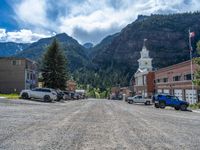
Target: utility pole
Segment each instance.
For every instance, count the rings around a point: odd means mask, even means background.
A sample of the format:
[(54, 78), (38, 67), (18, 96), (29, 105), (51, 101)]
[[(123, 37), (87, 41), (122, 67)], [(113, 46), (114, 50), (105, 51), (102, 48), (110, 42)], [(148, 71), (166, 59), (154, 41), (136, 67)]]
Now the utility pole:
[(193, 76), (193, 68), (192, 55), (193, 47), (192, 49), (191, 38), (191, 32), (189, 27), (189, 44), (190, 54), (191, 68), (191, 76), (192, 90), (192, 103), (194, 103), (194, 89)]

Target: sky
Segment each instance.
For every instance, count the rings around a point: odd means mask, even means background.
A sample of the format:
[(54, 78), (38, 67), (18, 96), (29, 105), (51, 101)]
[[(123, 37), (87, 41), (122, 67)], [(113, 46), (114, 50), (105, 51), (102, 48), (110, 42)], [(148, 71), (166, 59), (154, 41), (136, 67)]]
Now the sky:
[(59, 33), (65, 33), (74, 38), (81, 44), (88, 42), (95, 44), (99, 43), (101, 40), (107, 36), (118, 32), (127, 25), (131, 23), (136, 19), (138, 15), (143, 14), (141, 15), (160, 14), (179, 13), (191, 11), (196, 11), (200, 10), (200, 5), (199, 0), (0, 0), (0, 42), (4, 42), (9, 41), (21, 43), (28, 43), (36, 41), (42, 38), (49, 37)]

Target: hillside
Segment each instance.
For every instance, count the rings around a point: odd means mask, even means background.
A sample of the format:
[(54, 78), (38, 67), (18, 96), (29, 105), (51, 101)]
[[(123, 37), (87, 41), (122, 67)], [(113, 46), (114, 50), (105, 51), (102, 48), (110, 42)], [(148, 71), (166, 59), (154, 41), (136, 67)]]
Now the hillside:
[(0, 42), (0, 56), (2, 57), (11, 56), (16, 54), (22, 51), (22, 50), (27, 48), (30, 44), (21, 43), (9, 42)]
[[(185, 14), (161, 15), (152, 15), (148, 17), (141, 17), (134, 22), (123, 29), (119, 34), (107, 37), (98, 45), (93, 49), (98, 49), (98, 51), (92, 59), (93, 63), (102, 68), (106, 68), (111, 67), (117, 70), (128, 72), (134, 72), (138, 67), (137, 59), (139, 59), (144, 37), (148, 39), (147, 43), (147, 47), (150, 51), (150, 55), (153, 59), (153, 64), (154, 68), (159, 68), (163, 67), (183, 61), (189, 59), (188, 40), (188, 32), (189, 26), (193, 32), (194, 30), (196, 34), (193, 45), (195, 44), (198, 39), (200, 39), (200, 13), (183, 13)], [(106, 39), (112, 39), (111, 42), (104, 43)]]
[(53, 37), (41, 39), (38, 41), (34, 43), (33, 43), (26, 49), (20, 53), (15, 56), (22, 57), (24, 57), (29, 58), (34, 60), (38, 60), (41, 58), (47, 47), (52, 41), (55, 37), (57, 39), (64, 50), (66, 56), (68, 60), (69, 65), (71, 70), (72, 71), (78, 68), (84, 67), (84, 66), (88, 65), (87, 55), (85, 53), (85, 48), (79, 44), (76, 40), (64, 33), (60, 34), (59, 34)]
[[(200, 13), (185, 13), (183, 14), (161, 15), (141, 16), (141, 15), (131, 24), (124, 28), (121, 32), (107, 37), (100, 43), (94, 47), (88, 57), (92, 60), (93, 66), (89, 71), (84, 69), (82, 74), (77, 73), (75, 77), (80, 83), (92, 85), (94, 87), (98, 87), (104, 91), (107, 87), (116, 86), (128, 86), (131, 78), (134, 74), (138, 67), (138, 63), (137, 61), (140, 57), (140, 52), (142, 48), (144, 38), (148, 39), (146, 43), (147, 47), (150, 51), (150, 55), (153, 59), (153, 65), (154, 69), (160, 68), (181, 62), (189, 59), (188, 40), (188, 30), (189, 28), (197, 34), (193, 40), (193, 47), (195, 47), (196, 43), (200, 38)], [(194, 56), (196, 53), (194, 50)]]

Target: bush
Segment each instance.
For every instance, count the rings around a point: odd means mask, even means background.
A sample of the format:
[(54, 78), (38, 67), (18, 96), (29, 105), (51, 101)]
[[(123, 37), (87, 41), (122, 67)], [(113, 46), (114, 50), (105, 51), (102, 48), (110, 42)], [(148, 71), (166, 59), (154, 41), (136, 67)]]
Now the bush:
[(200, 103), (195, 103), (197, 104), (191, 104), (190, 103), (189, 108), (194, 109), (200, 109)]
[(8, 99), (19, 99), (20, 95), (19, 97), (19, 94), (0, 94), (0, 97), (4, 97)]

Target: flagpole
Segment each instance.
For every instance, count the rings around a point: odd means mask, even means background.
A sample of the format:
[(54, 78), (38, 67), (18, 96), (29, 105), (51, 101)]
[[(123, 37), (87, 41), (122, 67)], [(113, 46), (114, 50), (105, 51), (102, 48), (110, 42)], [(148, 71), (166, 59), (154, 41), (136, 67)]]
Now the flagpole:
[(192, 49), (191, 38), (190, 34), (191, 32), (189, 27), (189, 42), (190, 54), (191, 68), (191, 76), (192, 90), (192, 104), (194, 101), (194, 89), (193, 76), (193, 68), (192, 55), (193, 47)]

